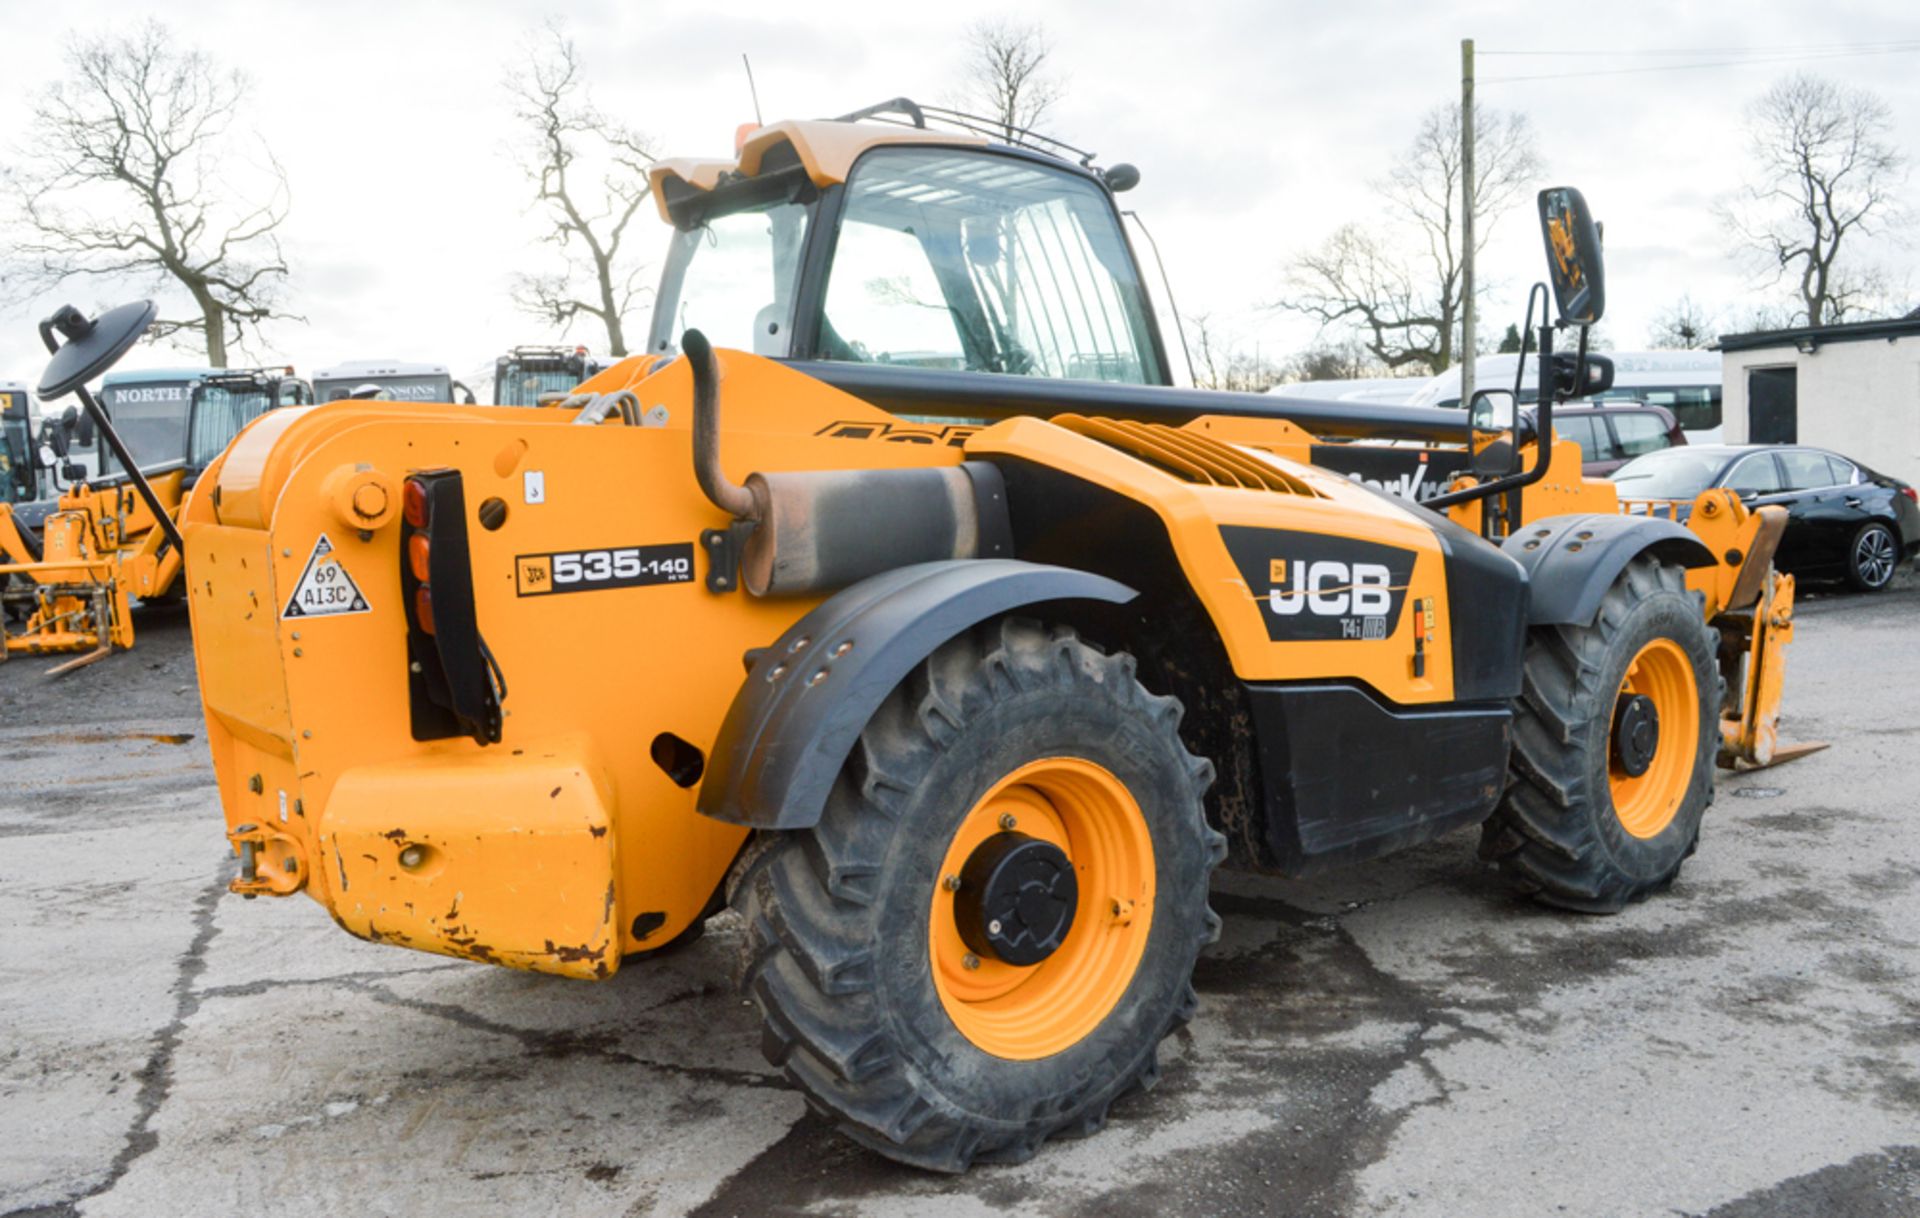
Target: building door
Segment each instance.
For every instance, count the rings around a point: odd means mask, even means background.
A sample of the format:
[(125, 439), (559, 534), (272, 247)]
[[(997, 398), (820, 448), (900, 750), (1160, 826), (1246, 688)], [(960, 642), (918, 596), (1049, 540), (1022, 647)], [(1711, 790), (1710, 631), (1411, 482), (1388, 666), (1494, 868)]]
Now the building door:
[(1778, 368), (1756, 368), (1748, 370), (1748, 441), (1757, 444), (1797, 444), (1797, 369), (1793, 367)]

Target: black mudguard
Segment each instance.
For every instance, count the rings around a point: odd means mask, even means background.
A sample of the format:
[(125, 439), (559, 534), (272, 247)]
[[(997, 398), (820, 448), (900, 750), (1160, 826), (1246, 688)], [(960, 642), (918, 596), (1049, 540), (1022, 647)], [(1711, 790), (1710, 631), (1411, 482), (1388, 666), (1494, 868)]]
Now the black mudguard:
[(1607, 590), (1634, 558), (1644, 553), (1690, 569), (1713, 565), (1716, 559), (1707, 546), (1689, 529), (1669, 519), (1611, 513), (1548, 517), (1528, 524), (1502, 542), (1502, 549), (1527, 569), (1530, 591), (1528, 617), (1529, 625), (1590, 625)]
[(943, 642), (999, 614), (1045, 602), (1082, 599), (1124, 604), (1137, 596), (1134, 589), (1106, 577), (1068, 568), (1012, 560), (984, 559), (921, 563), (877, 575), (845, 589), (811, 611), (755, 660), (723, 723), (697, 800), (700, 813), (723, 822), (762, 829), (802, 829), (817, 822), (830, 790), (858, 736), (892, 690)]

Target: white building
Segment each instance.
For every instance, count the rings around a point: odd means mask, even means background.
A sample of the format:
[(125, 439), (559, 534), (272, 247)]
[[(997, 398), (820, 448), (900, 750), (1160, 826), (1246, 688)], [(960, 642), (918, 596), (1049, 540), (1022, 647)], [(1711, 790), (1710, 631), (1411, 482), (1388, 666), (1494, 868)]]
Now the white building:
[(1904, 318), (1721, 336), (1717, 345), (1723, 360), (1723, 407), (1725, 438), (1729, 443), (1804, 443), (1835, 450), (1885, 474), (1920, 484), (1920, 309)]

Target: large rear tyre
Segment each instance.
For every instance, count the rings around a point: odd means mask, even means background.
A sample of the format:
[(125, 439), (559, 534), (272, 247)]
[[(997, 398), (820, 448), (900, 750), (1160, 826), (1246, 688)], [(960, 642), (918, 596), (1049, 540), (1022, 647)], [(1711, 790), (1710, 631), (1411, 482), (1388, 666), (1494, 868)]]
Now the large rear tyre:
[(1483, 828), (1481, 854), (1515, 876), (1523, 889), (1547, 904), (1585, 912), (1611, 913), (1668, 886), (1697, 845), (1701, 822), (1712, 797), (1721, 699), (1715, 633), (1703, 620), (1701, 598), (1686, 589), (1683, 570), (1643, 557), (1633, 561), (1610, 589), (1590, 627), (1535, 627), (1527, 643), (1522, 697), (1516, 702), (1510, 781), (1503, 802)]
[(1157, 1047), (1196, 1007), (1191, 975), (1199, 950), (1219, 933), (1207, 901), (1210, 872), (1225, 853), (1225, 839), (1206, 825), (1201, 801), (1213, 768), (1181, 745), (1178, 701), (1148, 693), (1136, 680), (1131, 656), (1104, 654), (1065, 630), (1007, 618), (945, 644), (894, 692), (867, 726), (816, 827), (782, 835), (755, 858), (733, 895), (748, 932), (742, 983), (764, 1015), (766, 1056), (851, 1138), (891, 1158), (926, 1169), (960, 1172), (976, 1160), (1025, 1160), (1046, 1138), (1095, 1132), (1116, 1097), (1158, 1079)]

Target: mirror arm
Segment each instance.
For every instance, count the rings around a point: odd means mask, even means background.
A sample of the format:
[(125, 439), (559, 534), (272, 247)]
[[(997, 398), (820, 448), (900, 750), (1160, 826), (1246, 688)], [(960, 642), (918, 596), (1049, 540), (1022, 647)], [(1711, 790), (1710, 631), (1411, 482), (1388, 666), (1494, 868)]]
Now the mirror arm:
[[(99, 403), (83, 384), (73, 390), (98, 430), (124, 468), (171, 545), (184, 552), (184, 540), (175, 522), (164, 509), (149, 482), (138, 468), (127, 448)], [(42, 338), (50, 353), (55, 353), (61, 348), (54, 336), (54, 319), (41, 321), (39, 328)], [(71, 331), (62, 327), (72, 340)]]
[[(1521, 489), (1543, 479), (1551, 462), (1551, 427), (1553, 394), (1551, 384), (1552, 324), (1548, 322), (1540, 326), (1540, 384), (1545, 392), (1537, 391), (1538, 414), (1535, 428), (1537, 455), (1533, 468), (1515, 475), (1423, 500), (1421, 506), (1435, 510)], [(1516, 427), (1516, 448), (1518, 436)]]

